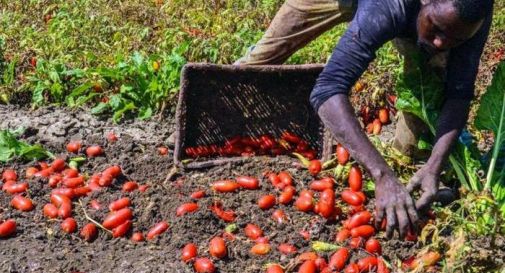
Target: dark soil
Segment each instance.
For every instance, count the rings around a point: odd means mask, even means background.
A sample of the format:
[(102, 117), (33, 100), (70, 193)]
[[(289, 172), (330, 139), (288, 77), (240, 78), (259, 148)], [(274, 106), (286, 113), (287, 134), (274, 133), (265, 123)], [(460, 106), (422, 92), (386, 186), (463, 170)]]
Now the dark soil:
[[(233, 209), (237, 214), (238, 231), (235, 240), (227, 242), (229, 256), (223, 260), (214, 260), (220, 273), (247, 272), (263, 272), (265, 264), (274, 262), (289, 265), (295, 265), (295, 255), (281, 255), (275, 248), (281, 243), (291, 243), (299, 249), (299, 253), (312, 250), (310, 242), (303, 239), (299, 232), (303, 230), (310, 231), (312, 240), (332, 242), (341, 225), (340, 221), (327, 222), (315, 214), (302, 213), (289, 206), (275, 206), (283, 209), (289, 217), (289, 224), (279, 225), (272, 220), (271, 215), (274, 209), (263, 211), (255, 205), (259, 196), (277, 191), (263, 178), (261, 182), (261, 190), (254, 191), (242, 190), (236, 193), (220, 194), (211, 192), (208, 184), (219, 179), (232, 178), (239, 174), (260, 177), (265, 170), (287, 170), (293, 175), (298, 190), (305, 188), (312, 179), (305, 170), (300, 169), (293, 158), (285, 157), (270, 158), (266, 157), (251, 158), (240, 164), (228, 165), (199, 170), (181, 170), (170, 180), (166, 179), (172, 167), (172, 155), (160, 156), (155, 148), (167, 144), (167, 140), (173, 129), (173, 118), (169, 117), (161, 121), (131, 121), (116, 125), (107, 120), (100, 120), (84, 111), (74, 111), (58, 108), (43, 108), (35, 111), (9, 106), (0, 106), (0, 129), (24, 127), (26, 131), (22, 137), (25, 141), (42, 144), (58, 156), (68, 157), (64, 144), (71, 140), (81, 140), (84, 146), (94, 144), (103, 145), (106, 156), (89, 159), (80, 169), (81, 173), (94, 174), (113, 164), (121, 165), (124, 175), (115, 181), (111, 187), (74, 202), (73, 216), (77, 221), (80, 228), (89, 222), (82, 210), (86, 210), (90, 217), (101, 223), (108, 211), (107, 206), (112, 201), (125, 196), (131, 198), (134, 215), (133, 227), (125, 238), (113, 239), (107, 232), (100, 230), (99, 237), (90, 243), (81, 240), (78, 234), (68, 235), (59, 230), (60, 220), (50, 220), (42, 215), (42, 207), (48, 202), (51, 189), (44, 179), (29, 179), (30, 188), (28, 195), (36, 205), (36, 209), (30, 212), (20, 212), (11, 208), (10, 201), (12, 196), (0, 191), (0, 219), (14, 218), (18, 224), (17, 234), (11, 238), (0, 240), (0, 272), (193, 272), (192, 266), (180, 261), (180, 249), (187, 243), (192, 242), (198, 245), (200, 256), (208, 256), (208, 243), (211, 238), (222, 233), (228, 224), (215, 216), (208, 208), (215, 201), (220, 200), (226, 209)], [(273, 249), (268, 255), (260, 257), (254, 256), (248, 252), (254, 243), (245, 237), (243, 229), (248, 222), (259, 225), (269, 239)], [(379, 236), (383, 244), (384, 257), (388, 260), (405, 259), (415, 254), (419, 244), (394, 240), (388, 241)], [(169, 231), (153, 241), (134, 243), (128, 239), (134, 231), (145, 232), (161, 219), (170, 223)], [(198, 201), (200, 208), (197, 212), (176, 218), (175, 211), (180, 204), (191, 200), (190, 193), (199, 189), (206, 190), (208, 196)], [(151, 186), (144, 194), (138, 191), (130, 193), (121, 193), (121, 185), (130, 179)], [(0, 165), (0, 171), (7, 167), (14, 168), (24, 178), (24, 169), (37, 163), (22, 163), (18, 161), (7, 165)], [(120, 137), (116, 143), (108, 143), (104, 135), (112, 131)], [(102, 210), (95, 211), (88, 205), (94, 198), (102, 204)], [(353, 260), (366, 254), (362, 251), (354, 251)], [(367, 207), (373, 208), (373, 199)], [(392, 125), (386, 132), (391, 132)]]

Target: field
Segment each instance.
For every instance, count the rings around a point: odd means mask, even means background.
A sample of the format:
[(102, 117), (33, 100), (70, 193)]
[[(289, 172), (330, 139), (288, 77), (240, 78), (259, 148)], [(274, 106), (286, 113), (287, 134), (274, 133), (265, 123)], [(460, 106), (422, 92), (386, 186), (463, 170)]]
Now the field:
[[(312, 260), (313, 252), (328, 261), (336, 250), (349, 245), (350, 240), (337, 241), (335, 237), (354, 210), (374, 210), (373, 184), (365, 172), (362, 190), (368, 199), (360, 206), (351, 206), (342, 200), (341, 193), (349, 186), (347, 177), (353, 161), (330, 165), (316, 177), (293, 155), (247, 157), (242, 163), (194, 170), (174, 168), (171, 136), (175, 129), (175, 113), (181, 68), (188, 62), (205, 62), (228, 64), (239, 58), (259, 39), (282, 2), (277, 0), (165, 1), (87, 1), (14, 1), (0, 0), (0, 173), (12, 168), (17, 174), (17, 183), (27, 182), (28, 189), (19, 192), (33, 202), (34, 208), (24, 212), (12, 207), (13, 193), (4, 177), (0, 194), (0, 272), (194, 272), (194, 260), (183, 262), (180, 254), (187, 243), (195, 243), (199, 257), (211, 258), (209, 243), (215, 236), (224, 237), (227, 255), (223, 258), (211, 257), (217, 272), (264, 272), (273, 264), (280, 264), (286, 272), (298, 272), (300, 264)], [(486, 187), (486, 169), (483, 164), (474, 170), (470, 163), (462, 168), (467, 179), (461, 177), (449, 166), (442, 179), (444, 184), (459, 191), (459, 199), (446, 206), (437, 203), (418, 238), (388, 240), (380, 229), (372, 231), (383, 249), (380, 255), (362, 244), (350, 250), (350, 264), (372, 255), (381, 257), (391, 272), (503, 272), (505, 261), (505, 224), (500, 208), (505, 202), (505, 186), (499, 183)], [(390, 148), (396, 120), (393, 114), (397, 109), (385, 97), (396, 96), (396, 84), (402, 85), (402, 59), (390, 43), (379, 50), (378, 56), (353, 91), (352, 101), (363, 121), (363, 107), (368, 106), (373, 112), (386, 107), (391, 115), (391, 123), (385, 122), (380, 134), (370, 133), (370, 137), (404, 183), (423, 163), (400, 156)], [(472, 134), (476, 150), (472, 152), (482, 156), (490, 151), (497, 137), (482, 128), (481, 102), (486, 105), (485, 90), (503, 90), (503, 85), (490, 85), (499, 65), (505, 58), (505, 2), (496, 0), (493, 28), (483, 55), (477, 82), (477, 97), (473, 104), (467, 130)], [(49, 177), (59, 173), (48, 166), (56, 158), (65, 159), (65, 167), (78, 170), (83, 179), (77, 187), (87, 192), (72, 199), (72, 218), (77, 222), (77, 232), (64, 232), (60, 211), (53, 218), (45, 209), (46, 204), (62, 205), (52, 200), (51, 193), (57, 188), (73, 188), (69, 186), (51, 185)], [(323, 217), (325, 212), (303, 212), (295, 200), (313, 181), (328, 175), (335, 177), (335, 185), (331, 187), (342, 214)], [(342, 25), (326, 33), (290, 58), (288, 64), (324, 63), (346, 26)], [(113, 238), (112, 228), (104, 228), (110, 203), (124, 197), (130, 199), (131, 221), (124, 234)], [(235, 178), (241, 175), (256, 177), (261, 185), (255, 190), (241, 188), (223, 194), (211, 186), (216, 181)], [(297, 193), (291, 203), (279, 204), (279, 196), (284, 190), (273, 182), (269, 172), (278, 173), (282, 171), (290, 172)], [(120, 166), (121, 174), (102, 187), (91, 187), (93, 177), (116, 165)], [(168, 222), (168, 229), (152, 239), (134, 242), (131, 237), (139, 231), (145, 236), (159, 222)], [(272, 208), (259, 208), (257, 199), (270, 194), (276, 196), (277, 202)], [(3, 237), (2, 221), (14, 218), (17, 227), (15, 233)], [(88, 240), (81, 234), (82, 227), (94, 222), (98, 237)], [(264, 233), (259, 240), (245, 231), (248, 224), (256, 224)], [(177, 216), (179, 205), (196, 202), (198, 209)], [(98, 144), (104, 153), (95, 157), (86, 154), (86, 147)], [(217, 204), (236, 215), (234, 221), (225, 220)], [(76, 153), (68, 151), (67, 143), (79, 141), (82, 146)], [(141, 189), (124, 190), (127, 181), (135, 181)], [(251, 253), (251, 247), (271, 247), (266, 253)], [(27, 170), (34, 167), (49, 174), (27, 175)], [(280, 209), (286, 217), (273, 218), (272, 214)], [(205, 191), (205, 197), (190, 196), (197, 191)], [(317, 242), (329, 243), (323, 251)], [(12, 131), (14, 140), (6, 141)], [(320, 199), (321, 193), (316, 193), (314, 201)]]

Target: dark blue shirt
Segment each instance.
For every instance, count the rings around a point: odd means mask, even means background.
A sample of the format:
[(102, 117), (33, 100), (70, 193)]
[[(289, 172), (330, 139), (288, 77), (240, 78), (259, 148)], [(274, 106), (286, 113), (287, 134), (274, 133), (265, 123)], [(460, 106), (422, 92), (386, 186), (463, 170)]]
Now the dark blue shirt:
[[(367, 68), (370, 62), (376, 57), (375, 52), (385, 43), (395, 38), (412, 38), (417, 40), (417, 19), (420, 8), (420, 0), (358, 0), (358, 6), (355, 16), (333, 52), (331, 57), (318, 79), (310, 97), (311, 103), (316, 110), (328, 99), (334, 95), (343, 93), (347, 94), (354, 84)], [(474, 95), (474, 86), (480, 59), (489, 31), (492, 19), (491, 11), (481, 28), (473, 37), (457, 47), (450, 50), (447, 65), (447, 72), (445, 86), (445, 94), (446, 98), (472, 99)]]

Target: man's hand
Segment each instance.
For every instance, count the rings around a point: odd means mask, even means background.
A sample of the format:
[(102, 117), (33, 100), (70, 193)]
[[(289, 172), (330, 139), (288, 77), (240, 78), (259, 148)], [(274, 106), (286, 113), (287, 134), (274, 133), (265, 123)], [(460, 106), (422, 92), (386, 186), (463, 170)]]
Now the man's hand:
[(393, 176), (386, 176), (376, 183), (375, 198), (376, 196), (376, 228), (379, 229), (381, 227), (383, 219), (387, 219), (386, 233), (387, 237), (391, 238), (396, 227), (398, 227), (400, 238), (404, 238), (409, 230), (417, 231), (418, 217), (413, 200), (403, 185)]
[(425, 212), (430, 208), (432, 203), (435, 199), (438, 191), (439, 185), (439, 173), (434, 171), (429, 165), (424, 165), (411, 179), (406, 189), (411, 193), (419, 189), (423, 190), (420, 198), (416, 202), (416, 206), (417, 210)]

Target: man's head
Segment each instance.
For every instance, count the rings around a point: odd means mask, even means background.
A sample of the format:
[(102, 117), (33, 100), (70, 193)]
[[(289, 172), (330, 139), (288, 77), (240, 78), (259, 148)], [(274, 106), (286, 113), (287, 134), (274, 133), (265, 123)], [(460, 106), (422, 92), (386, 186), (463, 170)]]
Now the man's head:
[(444, 51), (457, 46), (472, 37), (480, 28), (485, 18), (492, 9), (493, 0), (421, 0), (422, 6), (417, 20), (418, 32), (418, 42), (421, 47), (430, 53), (434, 53), (440, 51)]

